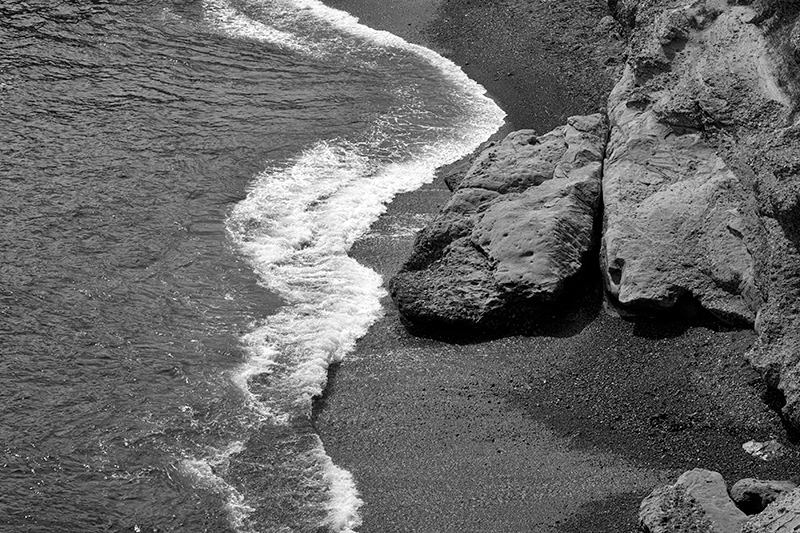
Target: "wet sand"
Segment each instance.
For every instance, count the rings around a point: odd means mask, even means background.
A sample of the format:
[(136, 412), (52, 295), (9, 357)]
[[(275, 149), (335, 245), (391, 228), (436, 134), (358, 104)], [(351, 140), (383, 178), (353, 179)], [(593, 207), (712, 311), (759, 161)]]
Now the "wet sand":
[[(556, 321), (544, 320), (540, 335), (455, 345), (410, 335), (403, 327), (389, 298), (385, 299), (386, 316), (359, 343), (353, 356), (331, 371), (329, 387), (315, 410), (315, 424), (333, 461), (352, 472), (364, 500), (362, 533), (530, 532), (635, 532), (638, 502), (656, 486), (670, 482), (686, 469), (701, 467), (719, 470), (730, 484), (742, 477), (791, 478), (800, 464), (796, 452), (770, 464), (745, 454), (740, 445), (750, 439), (784, 438), (779, 418), (762, 404), (763, 385), (741, 357), (755, 337), (750, 331), (725, 331), (711, 324), (696, 326), (660, 320), (626, 321), (604, 311), (597, 273), (590, 273), (582, 299)], [(392, 2), (390, 10), (364, 0), (335, 0), (329, 4), (354, 13), (365, 23), (437, 49), (463, 66), (468, 74), (488, 88), (516, 127), (531, 127), (542, 133), (562, 123), (568, 115), (593, 112), (603, 105), (621, 54), (619, 43), (593, 29), (605, 12), (604, 2), (572, 1), (482, 3), (467, 0), (432, 3), (409, 0)], [(351, 254), (389, 279), (410, 251), (414, 229), (431, 219), (450, 194), (442, 180), (395, 199), (388, 211), (354, 247)]]

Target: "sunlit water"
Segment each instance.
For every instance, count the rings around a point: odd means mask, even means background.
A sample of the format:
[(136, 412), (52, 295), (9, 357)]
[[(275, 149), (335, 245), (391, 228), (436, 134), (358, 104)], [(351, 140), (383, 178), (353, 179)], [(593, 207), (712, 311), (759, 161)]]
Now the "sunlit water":
[(231, 531), (349, 531), (359, 525), (357, 481), (331, 462), (308, 419), (313, 397), (323, 389), (329, 363), (342, 360), (381, 313), (382, 279), (346, 254), (397, 192), (413, 189), (432, 178), (433, 168), (470, 152), (502, 124), (502, 112), (460, 70), (431, 51), (359, 25), (353, 17), (312, 0), (64, 2), (0, 2), (0, 403), (0, 446), (0, 532)]

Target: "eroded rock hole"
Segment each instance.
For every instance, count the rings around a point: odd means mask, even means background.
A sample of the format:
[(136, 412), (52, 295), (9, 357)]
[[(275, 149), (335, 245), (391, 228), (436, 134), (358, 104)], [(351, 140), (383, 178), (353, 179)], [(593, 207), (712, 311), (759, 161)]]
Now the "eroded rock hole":
[(608, 267), (608, 273), (611, 280), (614, 285), (619, 285), (621, 282), (621, 278), (623, 269), (625, 263), (623, 259), (615, 259), (613, 263)]

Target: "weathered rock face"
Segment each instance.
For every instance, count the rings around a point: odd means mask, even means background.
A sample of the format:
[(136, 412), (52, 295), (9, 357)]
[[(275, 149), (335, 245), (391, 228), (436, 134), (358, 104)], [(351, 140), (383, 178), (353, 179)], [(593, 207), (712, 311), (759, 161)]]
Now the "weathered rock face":
[(604, 180), (605, 227), (602, 259), (607, 287), (623, 306), (670, 308), (683, 296), (692, 296), (706, 309), (727, 322), (752, 325), (765, 297), (756, 279), (757, 264), (754, 257), (765, 245), (765, 236), (756, 212), (752, 188), (738, 176), (707, 140), (706, 128), (754, 120), (756, 115), (769, 116), (790, 108), (789, 98), (779, 87), (774, 63), (770, 58), (765, 37), (750, 23), (757, 14), (749, 6), (730, 6), (724, 1), (706, 0), (655, 13), (643, 30), (632, 38), (632, 52), (626, 72), (608, 99), (612, 132), (607, 153)]
[(800, 489), (796, 489), (792, 491), (783, 493), (779, 496), (762, 512), (749, 520), (742, 529), (742, 533), (793, 533), (800, 530)]
[(749, 478), (745, 478), (736, 482), (731, 488), (730, 493), (731, 498), (737, 506), (744, 512), (749, 515), (760, 513), (770, 504), (776, 500), (781, 494), (792, 491), (797, 488), (796, 484), (790, 481), (761, 480)]
[(758, 228), (747, 205), (747, 192), (734, 174), (702, 138), (701, 134), (693, 130), (676, 133), (672, 127), (659, 121), (651, 106), (639, 110), (633, 69), (629, 68), (610, 97), (610, 119), (613, 126), (605, 167), (603, 200), (605, 205), (603, 245), (601, 260), (607, 288), (621, 305), (636, 308), (666, 309), (674, 306), (682, 297), (692, 296), (706, 309), (727, 321), (752, 324), (762, 301), (761, 293), (755, 283), (754, 260), (751, 251), (759, 241)]
[(515, 313), (523, 307), (528, 314), (540, 306), (554, 302), (581, 268), (584, 257), (593, 245), (594, 223), (599, 205), (602, 160), (607, 131), (604, 116), (594, 115), (585, 117), (571, 117), (566, 125), (542, 136), (525, 130), (512, 133), (500, 143), (485, 150), (477, 159), (435, 221), (418, 235), (413, 253), (399, 273), (390, 281), (390, 291), (402, 316), (419, 327), (470, 325), (492, 327), (514, 321)]
[(774, 403), (793, 424), (800, 426), (800, 273), (800, 125), (795, 118), (800, 74), (800, 4), (792, 0), (725, 1), (611, 0), (617, 19), (628, 27), (630, 50), (626, 72), (609, 100), (609, 117), (612, 128), (604, 178), (605, 228), (601, 261), (608, 289), (624, 306), (665, 308), (672, 306), (683, 296), (692, 296), (706, 309), (727, 321), (755, 326), (760, 338), (748, 357), (774, 390)]
[(739, 533), (747, 520), (747, 515), (738, 509), (728, 495), (726, 484), (720, 473), (699, 469), (695, 469), (682, 474), (674, 485), (660, 488), (655, 490), (641, 502), (639, 520), (641, 530), (647, 533), (684, 533), (688, 532), (709, 533)]

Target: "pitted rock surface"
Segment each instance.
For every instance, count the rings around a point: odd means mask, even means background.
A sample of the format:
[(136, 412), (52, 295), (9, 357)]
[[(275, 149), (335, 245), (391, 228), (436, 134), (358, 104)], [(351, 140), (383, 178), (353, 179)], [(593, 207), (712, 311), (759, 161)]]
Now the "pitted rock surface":
[(626, 72), (609, 99), (609, 117), (612, 130), (604, 180), (605, 234), (601, 258), (607, 290), (630, 308), (671, 308), (683, 298), (695, 301), (725, 321), (755, 328), (760, 337), (746, 357), (763, 375), (786, 420), (800, 428), (800, 240), (800, 123), (796, 120), (800, 90), (799, 61), (800, 12), (796, 3), (785, 0), (734, 1), (730, 0), (696, 0), (684, 3), (661, 0), (621, 0), (610, 3), (618, 21), (627, 27), (629, 48)]
[(556, 301), (569, 281), (578, 273), (593, 243), (594, 222), (599, 208), (602, 162), (607, 130), (604, 117), (598, 114), (584, 117), (571, 117), (566, 125), (541, 136), (530, 130), (512, 132), (500, 143), (485, 150), (476, 160), (439, 216), (418, 235), (413, 253), (399, 273), (390, 281), (390, 291), (402, 315), (413, 324), (427, 326), (468, 324), (482, 326), (513, 323), (520, 307), (529, 312)]

